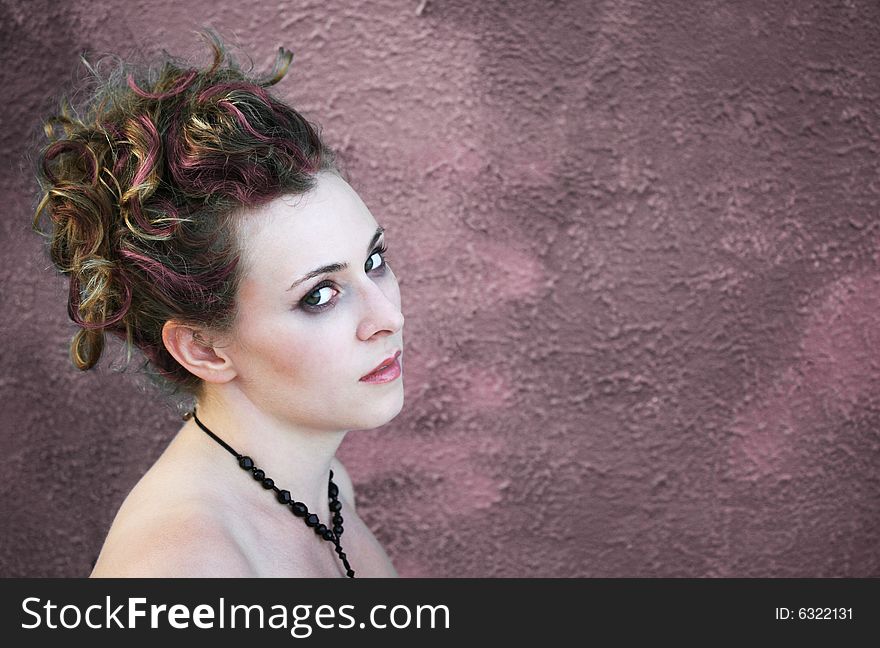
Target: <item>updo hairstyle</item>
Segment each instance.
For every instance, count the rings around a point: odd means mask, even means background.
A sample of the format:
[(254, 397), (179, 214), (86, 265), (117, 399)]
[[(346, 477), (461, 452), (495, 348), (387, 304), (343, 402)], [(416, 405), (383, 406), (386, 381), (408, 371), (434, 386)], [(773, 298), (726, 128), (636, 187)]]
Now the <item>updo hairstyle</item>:
[(265, 89), (284, 78), (294, 54), (280, 47), (271, 73), (260, 79), (242, 71), (213, 30), (197, 32), (213, 49), (213, 64), (202, 70), (167, 56), (157, 64), (137, 66), (118, 61), (106, 76), (81, 57), (91, 74), (84, 103), (75, 107), (67, 97), (61, 100), (59, 113), (47, 118), (42, 126), (49, 142), (41, 147), (35, 169), (41, 192), (32, 227), (47, 239), (49, 255), (56, 270), (69, 279), (68, 315), (79, 326), (70, 343), (70, 359), (79, 370), (89, 370), (99, 362), (108, 332), (124, 341), (130, 361), (132, 347), (142, 352), (147, 376), (171, 393), (201, 394), (201, 380), (179, 364), (163, 345), (162, 326), (171, 319), (201, 329), (225, 332), (235, 320), (242, 251), (235, 230), (236, 211), (261, 205), (283, 194), (301, 195), (313, 189), (320, 170), (337, 171), (334, 152), (321, 141), (320, 129)]

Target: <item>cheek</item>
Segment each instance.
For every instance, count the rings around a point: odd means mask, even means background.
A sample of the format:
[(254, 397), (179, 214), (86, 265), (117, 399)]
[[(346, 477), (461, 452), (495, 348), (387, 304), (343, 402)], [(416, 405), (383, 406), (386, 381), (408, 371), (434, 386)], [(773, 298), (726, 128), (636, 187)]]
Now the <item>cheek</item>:
[(293, 326), (293, 314), (268, 317), (253, 312), (249, 315), (241, 319), (237, 334), (237, 343), (234, 350), (233, 360), (238, 367), (252, 378), (257, 379), (267, 373), (284, 373), (290, 375), (308, 356), (309, 346), (303, 333), (295, 330)]
[(242, 341), (238, 349), (237, 365), (244, 367), (252, 380), (280, 379), (284, 382), (307, 383), (313, 384), (318, 377), (332, 375), (337, 367), (347, 359), (339, 353), (339, 334), (336, 329), (342, 324), (331, 318), (318, 316), (314, 318), (296, 312), (258, 321), (251, 321), (247, 336)]

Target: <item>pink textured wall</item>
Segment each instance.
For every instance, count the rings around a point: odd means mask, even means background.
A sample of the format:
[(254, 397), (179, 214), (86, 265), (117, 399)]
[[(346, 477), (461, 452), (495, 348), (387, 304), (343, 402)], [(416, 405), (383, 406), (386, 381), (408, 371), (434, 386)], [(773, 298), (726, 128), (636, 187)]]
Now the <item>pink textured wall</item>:
[(87, 574), (118, 504), (176, 431), (180, 421), (130, 374), (76, 371), (68, 362), (65, 285), (50, 273), (37, 236), (29, 232), (34, 184), (22, 159), (37, 116), (52, 107), (50, 95), (71, 77), (79, 50), (126, 52), (131, 45), (208, 57), (189, 31), (208, 24), (231, 36), (265, 68), (281, 44), (296, 52), (292, 71), (276, 89), (319, 124), (346, 161), (355, 187), (385, 227), (406, 313), (406, 403), (400, 416), (382, 429), (351, 432), (339, 452), (355, 481), (361, 513), (405, 576), (880, 576), (880, 233), (878, 229), (880, 118), (880, 9), (876, 2), (757, 2), (541, 1), (152, 2), (38, 0), (0, 3), (3, 74), (0, 291), (0, 450), (2, 454), (0, 575), (79, 576)]

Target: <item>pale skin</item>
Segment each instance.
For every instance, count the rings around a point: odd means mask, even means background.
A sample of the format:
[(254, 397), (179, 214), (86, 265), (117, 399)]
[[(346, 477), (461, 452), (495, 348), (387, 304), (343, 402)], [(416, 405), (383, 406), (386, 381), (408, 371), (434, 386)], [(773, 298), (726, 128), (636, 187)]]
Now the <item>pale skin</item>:
[[(340, 491), (344, 529), (341, 544), (357, 577), (397, 577), (387, 553), (358, 515), (351, 477), (334, 454), (349, 430), (378, 428), (395, 418), (404, 403), (403, 376), (385, 384), (368, 384), (358, 380), (398, 349), (403, 350), (401, 301), (397, 278), (378, 250), (383, 238), (369, 248), (378, 224), (354, 190), (338, 174), (321, 171), (317, 188), (303, 197), (284, 196), (239, 216), (239, 235), (244, 247), (244, 272), (238, 296), (239, 314), (232, 331), (222, 334), (169, 321), (163, 329), (163, 342), (175, 359), (203, 381), (204, 392), (197, 401), (198, 419), (239, 453), (250, 456), (265, 473), (331, 527), (327, 483), (331, 468)], [(115, 517), (91, 577), (345, 577), (345, 569), (331, 542), (322, 539), (239, 466), (234, 457), (190, 420), (184, 423), (161, 456), (128, 495)], [(348, 268), (291, 285), (311, 270), (333, 262), (349, 263)], [(301, 300), (315, 307), (334, 301), (333, 307), (312, 315)]]

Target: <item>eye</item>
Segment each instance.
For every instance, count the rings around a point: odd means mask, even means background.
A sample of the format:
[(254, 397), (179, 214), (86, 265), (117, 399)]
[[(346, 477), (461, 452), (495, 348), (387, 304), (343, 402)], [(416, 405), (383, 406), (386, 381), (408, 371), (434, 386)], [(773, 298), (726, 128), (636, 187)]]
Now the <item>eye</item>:
[(372, 266), (367, 271), (372, 271), (377, 269), (379, 267), (384, 268), (386, 261), (385, 257), (387, 252), (387, 247), (384, 243), (381, 247), (376, 249), (372, 254), (368, 260), (369, 263), (377, 254), (382, 261), (381, 266), (370, 265)]
[(313, 298), (314, 296), (319, 295), (326, 290), (335, 290), (331, 281), (327, 281), (320, 284), (308, 295), (301, 302), (307, 310), (315, 310), (319, 311), (324, 309), (329, 302), (320, 303), (322, 298), (318, 297), (316, 302)]
[[(311, 312), (320, 312), (333, 307), (336, 301), (331, 301), (333, 291), (339, 292), (332, 281), (326, 280), (317, 285), (314, 290), (304, 297), (301, 301), (304, 310)], [(387, 247), (383, 242), (383, 245), (375, 250), (367, 260), (366, 265), (368, 265), (367, 272), (382, 275), (386, 272), (387, 261), (385, 256), (387, 252)], [(373, 259), (378, 255), (382, 262), (378, 265), (374, 265)], [(322, 291), (327, 301), (323, 301), (321, 295)]]

